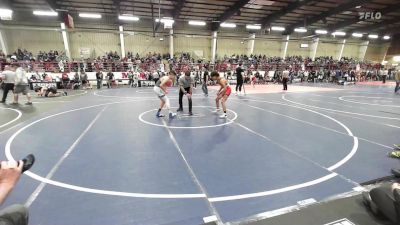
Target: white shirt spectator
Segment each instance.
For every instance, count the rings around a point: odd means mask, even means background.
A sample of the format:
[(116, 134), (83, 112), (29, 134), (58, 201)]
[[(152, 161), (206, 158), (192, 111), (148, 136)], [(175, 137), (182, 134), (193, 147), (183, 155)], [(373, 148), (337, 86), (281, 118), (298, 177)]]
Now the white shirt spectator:
[(2, 79), (4, 82), (5, 83), (12, 83), (12, 85), (15, 81), (15, 79), (16, 73), (14, 71), (8, 70), (6, 70), (1, 73)]
[(282, 78), (289, 78), (289, 71), (288, 70), (284, 70), (282, 73)]
[(21, 67), (17, 68), (17, 69), (15, 73), (16, 74), (15, 79), (15, 84), (22, 85), (29, 83), (27, 82), (28, 78), (25, 70)]

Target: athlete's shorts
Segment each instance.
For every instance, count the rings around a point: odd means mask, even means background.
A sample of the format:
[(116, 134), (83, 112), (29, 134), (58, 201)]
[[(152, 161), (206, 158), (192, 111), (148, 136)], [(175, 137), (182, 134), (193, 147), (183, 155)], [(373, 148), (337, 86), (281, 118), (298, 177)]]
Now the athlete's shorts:
[(22, 93), (23, 95), (27, 95), (28, 91), (28, 89), (27, 91), (28, 86), (23, 84), (17, 84), (16, 86), (15, 84), (14, 93), (16, 94), (18, 94)]
[(232, 91), (231, 87), (229, 86), (227, 86), (226, 90), (225, 95), (229, 97)]
[(154, 90), (155, 93), (161, 100), (164, 96), (165, 98), (165, 93), (163, 91), (160, 87), (154, 86), (153, 90)]
[(50, 87), (46, 90), (45, 95), (45, 97), (48, 97), (49, 93), (57, 94), (57, 89), (53, 88), (55, 87)]

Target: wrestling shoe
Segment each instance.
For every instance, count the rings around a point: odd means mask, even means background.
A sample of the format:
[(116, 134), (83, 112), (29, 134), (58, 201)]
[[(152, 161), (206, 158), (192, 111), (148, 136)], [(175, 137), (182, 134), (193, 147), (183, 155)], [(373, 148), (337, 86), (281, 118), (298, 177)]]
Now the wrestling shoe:
[(193, 116), (193, 113), (191, 112), (189, 112), (189, 116)]
[(34, 103), (30, 102), (26, 102), (28, 103), (25, 103), (25, 105), (32, 105)]
[(227, 114), (225, 113), (224, 113), (220, 115), (219, 118), (227, 118)]
[(63, 93), (64, 96), (67, 96), (68, 94), (65, 90)]
[(158, 118), (162, 117), (165, 117), (165, 115), (164, 115), (159, 112), (157, 112), (156, 117), (160, 117)]
[(170, 120), (171, 119), (175, 118), (177, 114), (175, 113), (170, 112), (169, 115)]
[(219, 110), (218, 108), (212, 111), (214, 113), (219, 113), (220, 112), (220, 108)]
[(388, 153), (388, 156), (394, 158), (400, 158), (400, 150), (395, 150), (393, 151)]
[(183, 109), (182, 108), (178, 108), (177, 111), (178, 112), (183, 112)]
[(23, 163), (23, 166), (21, 174), (22, 173), (23, 173), (28, 170), (32, 167), (35, 161), (35, 158), (33, 154), (30, 154), (28, 155), (24, 158), (22, 159)]

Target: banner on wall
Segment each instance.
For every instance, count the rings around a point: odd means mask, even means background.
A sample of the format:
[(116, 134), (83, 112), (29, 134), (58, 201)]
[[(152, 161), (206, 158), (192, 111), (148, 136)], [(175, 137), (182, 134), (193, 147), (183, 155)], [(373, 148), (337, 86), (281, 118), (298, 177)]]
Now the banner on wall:
[(88, 58), (91, 56), (91, 49), (89, 48), (80, 48), (79, 51), (81, 57)]
[(202, 50), (194, 50), (195, 57), (196, 56), (200, 58), (203, 58), (204, 56), (204, 54)]

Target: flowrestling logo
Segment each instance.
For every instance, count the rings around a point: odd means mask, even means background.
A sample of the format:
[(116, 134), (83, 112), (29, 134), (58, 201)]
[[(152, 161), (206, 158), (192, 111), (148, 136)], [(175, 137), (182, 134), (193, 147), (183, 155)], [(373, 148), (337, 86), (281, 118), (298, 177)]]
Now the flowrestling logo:
[(382, 17), (382, 13), (380, 12), (359, 12), (359, 19), (362, 20), (366, 20), (370, 19), (375, 20), (380, 20)]

